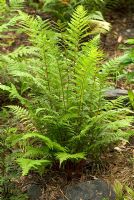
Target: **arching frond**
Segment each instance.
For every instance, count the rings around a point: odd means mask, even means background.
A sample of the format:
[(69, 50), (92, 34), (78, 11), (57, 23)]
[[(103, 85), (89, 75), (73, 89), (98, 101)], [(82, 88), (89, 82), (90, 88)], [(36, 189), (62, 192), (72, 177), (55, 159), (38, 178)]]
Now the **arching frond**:
[(44, 165), (47, 166), (51, 164), (51, 161), (49, 160), (35, 160), (23, 158), (19, 158), (18, 160), (17, 158), (17, 163), (19, 164), (22, 169), (22, 174), (23, 176), (27, 175), (29, 171), (33, 169), (38, 171), (40, 166)]
[(65, 160), (66, 162), (69, 158), (69, 160), (74, 160), (85, 159), (85, 153), (83, 152), (81, 153), (72, 154), (66, 153), (57, 153), (56, 156), (59, 161), (60, 159), (60, 166)]
[(7, 107), (11, 109), (10, 110), (14, 115), (17, 120), (19, 120), (19, 123), (23, 124), (24, 128), (27, 130), (36, 130), (36, 129), (32, 121), (32, 117), (26, 109), (19, 106), (15, 106), (11, 105)]

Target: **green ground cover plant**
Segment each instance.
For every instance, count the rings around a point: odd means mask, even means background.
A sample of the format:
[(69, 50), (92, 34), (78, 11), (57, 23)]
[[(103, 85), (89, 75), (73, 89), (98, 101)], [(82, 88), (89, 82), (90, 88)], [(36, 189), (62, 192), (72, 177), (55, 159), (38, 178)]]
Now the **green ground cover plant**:
[(114, 189), (116, 193), (116, 200), (133, 200), (134, 198), (134, 190), (127, 186), (122, 185), (117, 179), (114, 184)]
[(105, 68), (106, 64), (102, 64), (104, 55), (99, 48), (99, 34), (89, 40), (86, 39), (91, 35), (88, 13), (82, 6), (79, 6), (74, 12), (70, 21), (66, 27), (59, 26), (52, 28), (48, 20), (43, 21), (39, 16), (34, 17), (20, 11), (17, 18), (19, 29), (28, 36), (29, 46), (21, 46), (12, 52), (6, 55), (1, 55), (0, 62), (9, 78), (7, 85), (0, 84), (1, 91), (8, 92), (11, 99), (17, 100), (17, 105), (11, 105), (7, 106), (7, 110), (10, 116), (10, 128), (4, 130), (8, 133), (11, 128), (15, 128), (10, 135), (6, 138), (6, 142), (11, 148), (16, 161), (22, 169), (22, 174), (27, 175), (30, 170), (34, 170), (42, 174), (48, 167), (52, 166), (55, 162), (59, 162), (59, 166), (62, 167), (66, 165), (68, 161), (77, 162), (84, 159), (88, 156), (98, 158), (103, 150), (107, 147), (121, 140), (128, 139), (132, 132), (128, 131), (134, 118), (128, 115), (131, 111), (127, 108), (123, 108), (123, 97), (116, 100), (109, 101), (105, 99), (105, 91), (109, 85), (107, 80), (110, 71)]

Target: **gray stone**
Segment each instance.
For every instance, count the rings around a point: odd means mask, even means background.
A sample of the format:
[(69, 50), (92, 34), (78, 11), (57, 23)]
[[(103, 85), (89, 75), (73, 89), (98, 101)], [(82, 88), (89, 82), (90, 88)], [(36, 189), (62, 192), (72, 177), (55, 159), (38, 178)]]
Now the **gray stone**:
[[(112, 187), (105, 182), (105, 181), (97, 179), (98, 180), (95, 180), (79, 183), (75, 185), (69, 186), (67, 188), (65, 192), (65, 195), (68, 200), (101, 200), (105, 199), (110, 200), (115, 200), (116, 198), (115, 192), (113, 191)], [(61, 198), (60, 198), (59, 200), (66, 200)]]
[(134, 136), (131, 136), (129, 139), (129, 144), (130, 146), (134, 146)]
[(40, 197), (42, 193), (41, 188), (38, 184), (31, 184), (28, 189), (27, 192), (28, 196), (30, 199), (31, 200), (39, 200)]
[(128, 91), (127, 90), (119, 89), (110, 89), (112, 90), (107, 90), (105, 93), (105, 97), (109, 99), (114, 99), (120, 96), (128, 95)]

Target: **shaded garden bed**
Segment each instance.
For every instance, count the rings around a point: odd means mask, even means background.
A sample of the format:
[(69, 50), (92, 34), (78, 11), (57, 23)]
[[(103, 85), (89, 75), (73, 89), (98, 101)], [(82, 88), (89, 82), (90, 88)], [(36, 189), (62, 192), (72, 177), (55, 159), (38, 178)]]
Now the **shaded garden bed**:
[[(64, 196), (64, 188), (69, 184), (100, 178), (107, 181), (113, 185), (115, 180), (118, 179), (122, 184), (126, 184), (132, 188), (134, 188), (134, 168), (132, 160), (134, 157), (134, 147), (133, 138), (131, 138), (130, 143), (120, 143), (119, 146), (115, 147), (113, 151), (108, 151), (100, 158), (101, 162), (97, 163), (88, 159), (80, 166), (73, 168), (70, 164), (71, 168), (71, 174), (66, 170), (61, 170), (54, 168), (52, 170), (48, 170), (46, 174), (41, 177), (32, 171), (28, 176), (20, 178), (12, 181), (15, 182), (15, 187), (17, 186), (23, 192), (32, 195), (33, 191), (31, 193), (31, 189), (37, 191), (37, 195), (40, 195), (42, 200), (56, 200), (60, 196)], [(118, 14), (112, 11), (112, 14), (106, 17), (112, 25), (112, 29), (106, 36), (102, 36), (102, 47), (106, 53), (107, 57), (111, 57), (121, 55), (123, 52), (123, 50), (119, 50), (119, 45), (124, 44), (125, 40), (131, 37), (134, 37), (134, 28), (133, 26), (134, 18), (133, 14), (129, 13), (127, 17), (118, 12)], [(22, 35), (14, 37), (14, 32), (11, 32), (9, 35), (13, 36), (13, 40), (11, 43), (10, 47), (2, 47), (1, 51), (6, 53), (11, 51), (21, 44), (27, 44), (27, 37)], [(1, 97), (1, 107), (7, 105), (9, 101), (6, 95)], [(117, 85), (118, 88), (127, 89), (130, 87), (122, 82), (118, 82)]]

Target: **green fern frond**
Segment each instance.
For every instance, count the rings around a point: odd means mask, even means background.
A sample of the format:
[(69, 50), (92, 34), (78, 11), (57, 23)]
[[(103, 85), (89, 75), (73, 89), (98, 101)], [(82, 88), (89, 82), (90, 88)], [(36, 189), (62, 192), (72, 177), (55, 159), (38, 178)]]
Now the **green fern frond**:
[(15, 99), (21, 100), (19, 101), (23, 104), (25, 104), (27, 100), (21, 96), (18, 92), (16, 88), (12, 83), (11, 86), (11, 87), (4, 85), (0, 84), (0, 89), (5, 90), (3, 91), (8, 91), (10, 94), (10, 98)]
[(107, 76), (110, 75), (119, 73), (122, 68), (123, 68), (123, 64), (127, 57), (127, 55), (123, 55), (115, 58), (113, 58), (103, 64), (102, 67), (103, 73), (106, 73)]
[(24, 153), (23, 158), (29, 158), (33, 159), (38, 157), (39, 159), (40, 157), (43, 158), (49, 156), (49, 148), (47, 147), (39, 147), (27, 146), (26, 148), (26, 152)]
[[(105, 101), (104, 109), (108, 111), (110, 110), (112, 115), (113, 111), (112, 110), (116, 111), (119, 110), (117, 111), (122, 112), (121, 110), (123, 109), (123, 112), (126, 114), (128, 114), (132, 112), (132, 111), (129, 110), (129, 106), (128, 108), (123, 108), (124, 106), (124, 102), (128, 99), (127, 95), (125, 96), (126, 95), (122, 96), (121, 96), (116, 99), (110, 100)], [(106, 89), (105, 94), (107, 91)]]
[(37, 138), (44, 142), (50, 149), (53, 149), (53, 143), (48, 137), (38, 133), (32, 132), (33, 133), (28, 133), (23, 136), (22, 139), (25, 140), (29, 139), (30, 138)]
[[(110, 108), (108, 109), (116, 109), (121, 108), (122, 109), (124, 105), (124, 102), (129, 98), (126, 96), (121, 96), (116, 99), (109, 101), (109, 106), (111, 102), (111, 104), (112, 104)], [(131, 111), (130, 110), (126, 108), (126, 112), (127, 111), (131, 113)]]
[(128, 114), (132, 112), (128, 109), (126, 108), (118, 108), (116, 109), (112, 109), (114, 110), (110, 109), (112, 110), (101, 111), (101, 113), (96, 116), (95, 116), (92, 118), (95, 123), (98, 121), (99, 121), (103, 120), (104, 122), (108, 121), (106, 122), (111, 122), (116, 120), (119, 119), (127, 119), (126, 116)]
[[(78, 103), (77, 106), (79, 107), (78, 111), (80, 116), (84, 108), (84, 102), (86, 101), (87, 95), (87, 90), (88, 92), (90, 87), (90, 92), (92, 92), (88, 95), (91, 96), (94, 98), (93, 96), (97, 94), (97, 89), (99, 94), (100, 88), (102, 87), (101, 83), (100, 85), (103, 75), (99, 75), (100, 68), (98, 67), (98, 63), (102, 61), (101, 60), (103, 55), (98, 49), (98, 41), (99, 37), (97, 36), (92, 40), (86, 43), (85, 44), (82, 48), (82, 53), (79, 57), (76, 64), (75, 65), (74, 70), (75, 72), (73, 81), (74, 85), (72, 85), (73, 90), (76, 91), (73, 95), (77, 94), (76, 95), (75, 99), (76, 98)], [(105, 85), (102, 86), (105, 87)]]
[(43, 90), (47, 91), (46, 90), (47, 81), (44, 80), (39, 77), (38, 79), (38, 77), (34, 77), (34, 73), (33, 75), (30, 73), (24, 71), (14, 70), (10, 70), (10, 74), (15, 77), (25, 78), (23, 79), (25, 80), (29, 80), (29, 85), (31, 80), (32, 85), (33, 84), (38, 88), (42, 88), (42, 90)]
[(100, 150), (101, 147), (108, 146), (106, 145), (116, 142), (114, 143), (121, 141), (129, 142), (128, 141), (129, 137), (133, 135), (134, 133), (127, 131), (123, 131), (120, 129), (115, 132), (103, 132), (105, 133), (101, 136), (103, 137), (101, 138), (97, 141), (96, 142), (94, 145), (89, 145), (91, 146), (87, 147), (88, 151), (94, 151), (94, 148), (98, 149), (97, 148)]
[(50, 110), (46, 107), (41, 107), (43, 108), (38, 108), (36, 109), (36, 113), (37, 117), (40, 113), (50, 113), (52, 115), (50, 116), (54, 116), (58, 117), (58, 113), (56, 111), (52, 110)]
[(106, 128), (104, 128), (104, 133), (105, 131), (105, 129), (111, 131), (110, 130), (114, 131), (113, 132), (119, 129), (122, 129), (127, 127), (131, 127), (131, 124), (133, 121), (132, 117), (129, 117), (128, 115), (127, 119), (122, 119), (118, 120), (118, 118), (116, 121), (108, 123), (106, 127)]
[(97, 11), (95, 12), (90, 14), (89, 17), (90, 21), (90, 25), (91, 33), (89, 34), (96, 34), (105, 33), (109, 31), (111, 27), (110, 23), (109, 23), (105, 21), (103, 16), (101, 12)]
[(0, 28), (0, 33), (4, 32), (9, 30), (9, 27), (14, 27), (12, 26), (16, 25), (16, 23), (18, 20), (18, 16), (14, 16), (13, 18), (8, 21), (8, 22), (1, 25)]
[(19, 12), (19, 17), (20, 23), (20, 27), (22, 27), (22, 30), (29, 36), (29, 40), (34, 44), (37, 45), (37, 44), (41, 47), (42, 47), (42, 43), (41, 43), (44, 37), (45, 40), (46, 34), (45, 36), (45, 31), (48, 30), (49, 26), (48, 20), (43, 21), (38, 15), (35, 19), (34, 17), (30, 16), (27, 14), (20, 11)]
[(30, 170), (34, 169), (38, 171), (39, 167), (41, 167), (43, 164), (43, 166), (47, 166), (51, 164), (51, 161), (49, 160), (34, 160), (23, 158), (19, 158), (18, 160), (17, 158), (17, 163), (19, 164), (22, 169), (22, 174), (23, 176), (27, 175)]
[(60, 161), (60, 165), (65, 161), (69, 160), (67, 159), (74, 160), (85, 159), (85, 153), (83, 152), (74, 154), (64, 153), (58, 153), (56, 154), (56, 158)]
[(35, 126), (34, 126), (32, 121), (32, 117), (26, 109), (18, 106), (9, 105), (11, 106), (7, 106), (10, 110), (15, 116), (18, 121), (19, 119), (19, 123), (22, 123), (26, 130), (36, 130)]
[(25, 1), (23, 0), (9, 0), (8, 4), (6, 0), (0, 0), (0, 13), (1, 13), (6, 15), (7, 13), (5, 12), (8, 12), (8, 14), (12, 14), (10, 13), (19, 9), (22, 9), (24, 7), (25, 3)]
[(21, 143), (21, 137), (24, 135), (19, 133), (20, 134), (17, 134), (13, 133), (15, 134), (11, 134), (7, 137), (5, 143), (6, 141), (6, 144), (12, 147), (16, 145), (17, 143)]
[(33, 133), (28, 133), (23, 136), (23, 137), (21, 138), (25, 140), (34, 137), (32, 138), (37, 138), (44, 142), (50, 149), (54, 149), (65, 152), (66, 150), (66, 148), (61, 146), (61, 145), (55, 142), (54, 142), (46, 136), (43, 135), (38, 133), (32, 132)]
[[(80, 132), (80, 133), (76, 135), (71, 138), (70, 142), (73, 143), (77, 141), (79, 142), (89, 137), (90, 138), (89, 140), (90, 142), (91, 138), (98, 138), (98, 142), (100, 141), (101, 143), (101, 137), (104, 133), (104, 139), (105, 141), (105, 137), (109, 137), (109, 134), (111, 138), (117, 130), (119, 130), (124, 129), (128, 127), (131, 127), (131, 125), (133, 121), (133, 117), (131, 116), (124, 117), (130, 113), (130, 110), (125, 108), (121, 108), (119, 107), (115, 109), (113, 105), (112, 105), (111, 109), (113, 109), (114, 110), (101, 111), (101, 113), (95, 116), (88, 119), (85, 126), (83, 128)], [(97, 134), (96, 136), (94, 135), (96, 132)], [(125, 130), (124, 132), (124, 137), (125, 135)], [(93, 134), (91, 133), (95, 133)], [(99, 137), (100, 135), (100, 139)], [(97, 144), (97, 141), (96, 142)]]
[(18, 10), (18, 9), (22, 9), (24, 6), (25, 5), (25, 1), (23, 0), (10, 0), (10, 5), (11, 9)]
[(16, 49), (16, 50), (9, 54), (9, 56), (13, 59), (15, 59), (26, 56), (26, 57), (29, 56), (36, 56), (34, 57), (38, 56), (38, 53), (36, 52), (40, 51), (35, 47), (27, 46), (21, 46)]
[(71, 56), (75, 56), (74, 59), (76, 58), (76, 53), (74, 52), (78, 52), (80, 47), (81, 45), (82, 47), (82, 39), (88, 35), (89, 21), (86, 10), (82, 7), (84, 6), (78, 6), (76, 10), (72, 16), (70, 23), (68, 24), (69, 28), (67, 29), (66, 38), (66, 44), (68, 45), (69, 49), (68, 51)]

